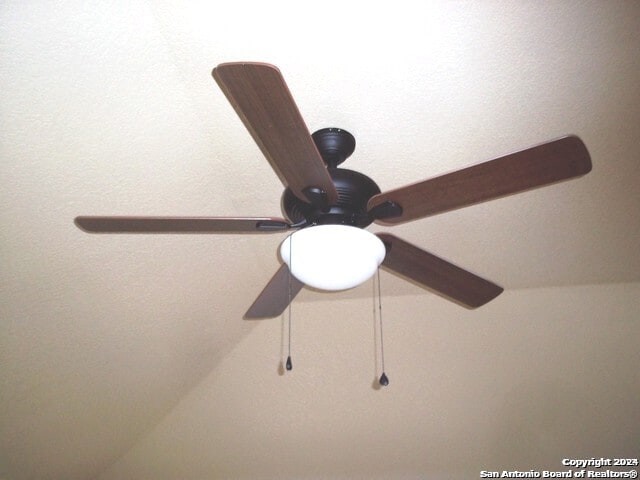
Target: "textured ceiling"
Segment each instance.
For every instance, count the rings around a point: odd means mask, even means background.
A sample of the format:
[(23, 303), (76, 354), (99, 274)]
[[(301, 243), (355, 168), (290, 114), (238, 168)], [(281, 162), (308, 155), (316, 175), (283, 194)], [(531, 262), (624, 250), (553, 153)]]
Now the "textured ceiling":
[[(0, 478), (142, 478), (189, 478), (312, 477), (435, 476), (461, 478), (514, 461), (522, 470), (535, 460), (524, 453), (538, 434), (550, 454), (568, 455), (567, 419), (595, 418), (595, 403), (616, 414), (596, 421), (575, 434), (594, 435), (610, 420), (617, 426), (631, 409), (624, 394), (640, 389), (637, 373), (624, 377), (637, 362), (637, 288), (574, 286), (640, 282), (640, 162), (640, 5), (636, 2), (370, 2), (365, 4), (237, 1), (227, 3), (137, 0), (124, 2), (3, 2), (0, 6), (0, 244), (3, 265), (0, 275)], [(81, 233), (71, 222), (78, 214), (280, 216), (281, 184), (209, 74), (217, 63), (240, 60), (265, 61), (279, 66), (311, 131), (332, 125), (355, 134), (357, 149), (345, 166), (368, 174), (385, 190), (467, 166), (570, 133), (580, 135), (592, 155), (593, 171), (583, 178), (392, 228), (393, 233), (504, 286), (507, 292), (482, 310), (469, 312), (384, 273), (382, 277), (389, 319), (408, 323), (388, 341), (399, 370), (388, 392), (373, 391), (370, 337), (371, 286), (333, 295), (304, 291), (296, 301), (297, 331), (311, 358), (284, 381), (272, 366), (281, 356), (281, 319), (253, 324), (240, 318), (278, 266), (276, 251), (283, 235), (253, 236), (98, 236)], [(583, 399), (573, 414), (566, 403), (573, 394), (588, 395), (588, 389), (561, 381), (600, 367), (607, 356), (583, 357), (589, 367), (581, 367), (570, 348), (557, 358), (526, 350), (539, 365), (534, 375), (554, 397), (551, 401), (527, 382), (522, 397), (506, 395), (519, 388), (515, 369), (529, 366), (517, 347), (483, 358), (483, 345), (520, 344), (522, 336), (535, 335), (542, 351), (560, 346), (573, 333), (563, 314), (583, 316), (594, 333), (579, 338), (582, 348), (600, 342), (609, 354), (623, 341), (628, 356), (613, 356), (604, 364), (617, 372), (623, 393), (613, 399), (605, 393), (610, 383), (595, 384), (593, 405)], [(584, 455), (620, 455), (640, 425), (636, 412), (628, 432), (606, 434), (600, 443), (582, 443)], [(478, 374), (506, 397), (486, 405), (492, 415), (507, 411), (497, 427), (478, 403), (490, 397)], [(418, 354), (431, 333), (455, 340), (451, 349)], [(413, 406), (438, 382), (445, 384), (443, 398), (426, 398), (440, 415)], [(456, 467), (453, 452), (476, 447), (490, 431), (495, 440)], [(402, 439), (400, 462), (380, 462), (388, 438)], [(342, 376), (334, 362), (352, 348), (359, 357)], [(288, 415), (274, 413), (281, 398), (298, 400)], [(340, 315), (364, 319), (337, 332)], [(376, 430), (369, 412), (389, 415)], [(433, 324), (417, 321), (426, 307), (433, 312)], [(557, 320), (541, 322), (539, 330), (526, 323), (539, 317)], [(220, 451), (206, 461), (203, 444)], [(620, 451), (598, 453), (601, 445), (620, 446)], [(423, 454), (422, 444), (444, 458)], [(344, 454), (355, 443), (359, 455)], [(323, 334), (329, 343), (311, 341)], [(541, 420), (548, 429), (533, 428)]]

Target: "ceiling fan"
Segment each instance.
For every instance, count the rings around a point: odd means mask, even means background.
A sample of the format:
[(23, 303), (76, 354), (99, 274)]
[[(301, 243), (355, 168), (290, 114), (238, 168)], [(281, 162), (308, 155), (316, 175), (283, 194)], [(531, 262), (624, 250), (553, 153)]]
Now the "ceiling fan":
[[(213, 69), (213, 76), (286, 188), (282, 197), (283, 217), (156, 217), (134, 216), (77, 216), (75, 222), (80, 229), (92, 233), (270, 233), (332, 225), (348, 226), (360, 230), (373, 223), (391, 226), (585, 175), (591, 170), (590, 156), (583, 142), (576, 136), (570, 135), (492, 160), (383, 193), (372, 179), (358, 172), (338, 167), (355, 150), (355, 139), (349, 132), (338, 128), (326, 128), (310, 134), (281, 73), (275, 66), (263, 63), (238, 62), (222, 64)], [(476, 308), (490, 301), (503, 291), (501, 287), (388, 233), (377, 233), (384, 247), (382, 267), (467, 308)], [(288, 265), (283, 263), (246, 313), (245, 318), (266, 318), (280, 315), (306, 283), (290, 274)]]

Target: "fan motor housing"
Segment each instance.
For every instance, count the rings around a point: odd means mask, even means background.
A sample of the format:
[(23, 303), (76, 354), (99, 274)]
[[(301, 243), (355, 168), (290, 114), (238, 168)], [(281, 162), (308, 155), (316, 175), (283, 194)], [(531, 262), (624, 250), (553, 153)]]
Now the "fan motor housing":
[(336, 168), (354, 152), (356, 142), (352, 134), (345, 130), (338, 128), (324, 128), (313, 133), (312, 138), (327, 167), (328, 172), (338, 193), (338, 199), (335, 204), (326, 206), (317, 203), (313, 204), (304, 199), (299, 199), (288, 187), (284, 192), (282, 198), (282, 209), (286, 217), (294, 224), (311, 225), (336, 224), (348, 225), (363, 228), (371, 224), (374, 219), (367, 211), (367, 204), (369, 199), (380, 192), (378, 185), (370, 178), (363, 174), (349, 169)]
[(365, 175), (352, 170), (340, 168), (329, 168), (328, 171), (338, 193), (338, 200), (335, 204), (322, 208), (311, 204), (296, 197), (288, 187), (284, 192), (282, 198), (282, 209), (287, 218), (294, 224), (304, 223), (321, 225), (326, 224), (338, 224), (349, 225), (363, 228), (371, 224), (373, 220), (367, 212), (367, 202), (373, 196), (380, 193), (380, 189), (374, 181)]

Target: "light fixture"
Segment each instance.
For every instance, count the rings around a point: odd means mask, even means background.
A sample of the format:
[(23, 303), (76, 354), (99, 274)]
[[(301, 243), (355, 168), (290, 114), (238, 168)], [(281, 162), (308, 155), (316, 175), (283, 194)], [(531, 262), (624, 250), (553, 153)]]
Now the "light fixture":
[(305, 228), (289, 235), (282, 244), (280, 250), (282, 258), (296, 278), (308, 286), (324, 290), (342, 290), (355, 287), (373, 276), (384, 259), (386, 251), (383, 243), (376, 235), (357, 227), (342, 225), (319, 225)]

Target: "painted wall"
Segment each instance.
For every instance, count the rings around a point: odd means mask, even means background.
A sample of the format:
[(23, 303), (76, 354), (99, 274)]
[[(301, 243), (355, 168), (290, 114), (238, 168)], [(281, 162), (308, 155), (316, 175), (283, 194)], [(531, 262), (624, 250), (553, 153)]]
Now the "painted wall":
[(284, 374), (280, 369), (286, 343), (283, 318), (261, 322), (162, 422), (104, 474), (101, 479), (306, 478), (478, 478), (482, 470), (527, 469), (567, 470), (561, 464), (563, 457), (638, 456), (640, 425), (638, 398), (640, 391), (640, 283), (509, 291), (480, 310), (468, 311), (430, 295), (385, 298), (383, 304), (386, 369), (392, 383), (385, 389), (374, 388), (380, 362), (373, 341), (380, 336), (372, 317), (372, 299), (346, 299), (341, 302), (317, 301), (293, 304), (293, 372)]

